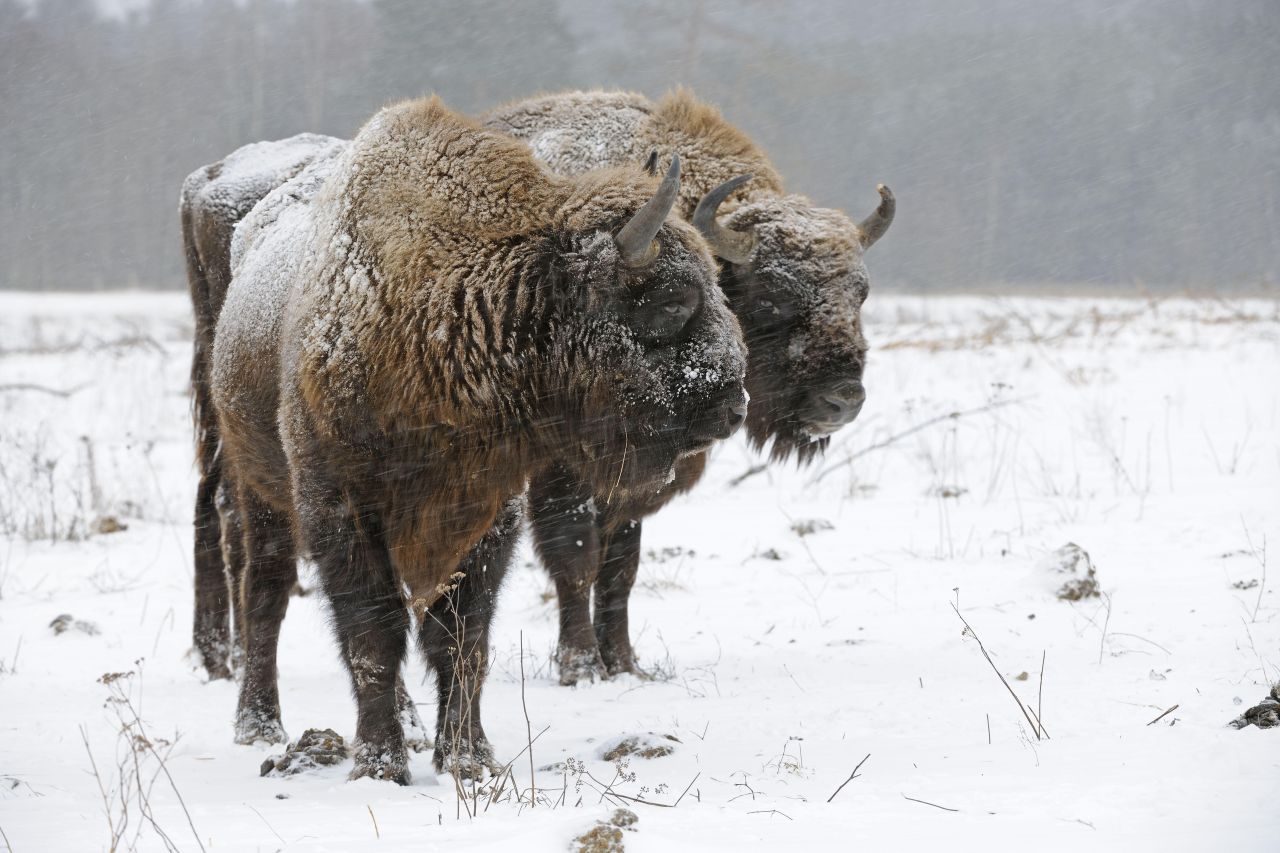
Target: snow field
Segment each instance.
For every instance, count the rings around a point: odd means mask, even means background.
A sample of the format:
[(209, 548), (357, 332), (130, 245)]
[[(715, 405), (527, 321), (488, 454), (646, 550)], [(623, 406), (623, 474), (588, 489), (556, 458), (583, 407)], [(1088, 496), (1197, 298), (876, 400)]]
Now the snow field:
[[(546, 577), (524, 545), (500, 604), (483, 714), (501, 761), (515, 759), (533, 732), (534, 806), (526, 751), (498, 801), (433, 774), (428, 752), (413, 757), (413, 786), (344, 781), (350, 763), (288, 778), (259, 778), (258, 765), (281, 748), (231, 744), (235, 684), (205, 683), (190, 663), (192, 443), (186, 391), (190, 325), (185, 295), (0, 295), (0, 827), (13, 851), (110, 849), (109, 821), (129, 812), (120, 848), (192, 850), (560, 849), (623, 804), (640, 818), (623, 836), (627, 851), (868, 848), (1196, 850), (1274, 850), (1280, 731), (1225, 726), (1280, 679), (1279, 571), (1265, 555), (1280, 539), (1280, 309), (1274, 301), (1130, 300), (872, 296), (863, 314), (871, 351), (864, 413), (811, 468), (766, 467), (739, 436), (718, 450), (703, 485), (645, 524), (646, 551), (630, 617), (641, 663), (656, 675), (561, 689), (554, 679), (555, 608)], [(292, 599), (279, 651), (284, 724), (294, 738), (313, 726), (352, 736), (355, 710), (317, 594)], [(1090, 554), (1102, 596), (1061, 601), (1050, 554), (1072, 541)], [(616, 765), (600, 757), (624, 735), (675, 736), (673, 754)], [(126, 778), (135, 756), (120, 735), (121, 720), (141, 719), (150, 742), (136, 765), (150, 792), (141, 799)], [(434, 719), (434, 687), (415, 658), (407, 674), (424, 719)], [(1038, 736), (960, 619), (968, 623), (1045, 734)], [(90, 625), (55, 634), (49, 623), (63, 613)], [(104, 685), (103, 673), (133, 673)]]

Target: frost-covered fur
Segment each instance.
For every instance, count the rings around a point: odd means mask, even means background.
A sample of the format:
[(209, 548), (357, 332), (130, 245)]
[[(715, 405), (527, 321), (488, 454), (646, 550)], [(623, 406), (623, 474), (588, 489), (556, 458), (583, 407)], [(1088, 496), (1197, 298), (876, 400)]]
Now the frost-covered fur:
[[(346, 140), (306, 133), (284, 140), (246, 145), (220, 161), (194, 171), (183, 183), (180, 206), (184, 251), (194, 315), (194, 340), (191, 381), (199, 476), (194, 521), (194, 558), (196, 587), (193, 643), (210, 678), (230, 678), (228, 663), (231, 655), (229, 587), (238, 591), (239, 544), (234, 515), (227, 514), (227, 536), (217, 504), (230, 508), (230, 494), (223, 488), (223, 470), (218, 451), (220, 440), (211, 400), (209, 372), (215, 327), (230, 281), (230, 256), (233, 228), (261, 198), (297, 174), (315, 158), (330, 156), (347, 145)], [(233, 577), (224, 576), (224, 566)]]
[(750, 437), (759, 447), (771, 442), (774, 457), (784, 458), (794, 453), (805, 461), (826, 446), (825, 413), (811, 401), (823, 387), (861, 380), (867, 347), (861, 331), (860, 308), (869, 291), (858, 226), (842, 211), (815, 207), (806, 197), (784, 193), (781, 179), (764, 152), (709, 105), (682, 88), (655, 102), (635, 93), (591, 91), (554, 94), (508, 104), (484, 115), (485, 125), (526, 141), (537, 157), (562, 174), (644, 160), (652, 149), (664, 156), (679, 154), (686, 166), (680, 197), (685, 217), (691, 217), (699, 200), (716, 186), (740, 174), (751, 173), (755, 177), (727, 199), (720, 208), (722, 225), (755, 234), (756, 245), (747, 265), (725, 264), (721, 283), (742, 325), (749, 352), (748, 389), (752, 400), (746, 423)]
[[(860, 328), (860, 308), (869, 291), (861, 231), (842, 211), (814, 207), (805, 197), (784, 193), (781, 179), (761, 149), (690, 92), (680, 89), (655, 102), (637, 94), (620, 92), (570, 92), (529, 99), (497, 108), (485, 117), (486, 125), (526, 141), (535, 155), (561, 174), (643, 160), (651, 150), (680, 156), (687, 166), (680, 204), (690, 218), (705, 193), (745, 172), (755, 176), (720, 205), (720, 224), (751, 236), (755, 244), (745, 263), (723, 262), (720, 283), (742, 324), (749, 351), (747, 386), (752, 398), (746, 421), (750, 438), (760, 448), (771, 442), (775, 459), (795, 454), (804, 462), (824, 450), (829, 432), (839, 424), (826, 398), (860, 388), (867, 345)], [(706, 456), (683, 458), (671, 483), (655, 488), (601, 494), (562, 466), (543, 471), (531, 482), (530, 503), (535, 544), (556, 583), (560, 618), (559, 662), (562, 683), (571, 684), (602, 669), (607, 673), (636, 670), (629, 635), (627, 605), (639, 564), (641, 521), (700, 479)], [(594, 615), (588, 600), (594, 592)]]
[[(212, 384), (217, 420), (246, 533), (246, 604), (273, 613), (259, 631), (250, 624), (240, 717), (278, 711), (273, 654), (293, 552), (280, 537), (292, 524), (301, 545), (317, 562), (347, 663), (359, 662), (356, 774), (405, 779), (403, 735), (394, 712), (394, 680), (403, 652), (407, 602), (425, 626), (442, 606), (456, 618), (454, 594), (468, 582), (454, 571), (492, 526), (501, 512), (532, 472), (556, 458), (598, 491), (667, 481), (676, 458), (706, 446), (700, 430), (712, 402), (740, 393), (745, 359), (737, 324), (714, 283), (715, 265), (699, 233), (679, 219), (669, 218), (658, 233), (656, 258), (639, 269), (624, 264), (613, 236), (656, 191), (658, 182), (633, 165), (562, 178), (546, 171), (520, 142), (481, 129), (433, 99), (401, 103), (381, 111), (339, 155), (316, 160), (260, 202), (236, 229), (232, 281), (215, 333)], [(478, 698), (488, 639), (453, 637), (456, 678)], [(654, 317), (676, 296), (699, 307), (678, 333), (655, 335)], [(470, 730), (443, 709), (436, 758), (443, 761), (442, 743), (485, 743), (477, 720)], [(379, 756), (362, 767), (359, 755)]]

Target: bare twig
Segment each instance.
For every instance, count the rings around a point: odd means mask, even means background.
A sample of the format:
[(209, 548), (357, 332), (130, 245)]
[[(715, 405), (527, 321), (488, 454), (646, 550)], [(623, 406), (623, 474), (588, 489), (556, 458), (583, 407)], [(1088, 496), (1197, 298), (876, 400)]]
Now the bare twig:
[[(123, 834), (124, 827), (117, 828), (115, 823), (108, 793), (98, 768), (91, 748), (87, 739), (87, 732), (82, 724), (80, 730), (85, 749), (88, 755), (95, 780), (98, 785), (103, 804), (106, 817), (108, 821), (111, 840), (110, 850), (116, 850), (120, 838)], [(127, 813), (122, 817), (127, 821)]]
[(1041, 734), (1048, 738), (1048, 734), (1042, 726), (1033, 721), (1031, 715), (995, 664), (979, 637), (956, 607), (952, 604), (953, 609), (961, 620), (968, 632), (977, 642), (982, 653), (1019, 708), (1028, 723), (1036, 735), (1037, 740), (1041, 740)]
[(1266, 574), (1267, 568), (1266, 548), (1267, 546), (1265, 533), (1262, 539), (1262, 546), (1260, 556), (1258, 551), (1254, 546), (1247, 526), (1242, 516), (1241, 521), (1249, 548), (1252, 555), (1259, 564), (1261, 571), (1261, 577), (1258, 587), (1258, 595), (1249, 621), (1256, 622), (1267, 580)]
[(257, 809), (245, 802), (244, 805), (254, 812), (267, 827), (277, 838), (283, 844), (287, 844), (287, 842), (274, 828)]
[(523, 634), (521, 630), (520, 638), (521, 699), (522, 707), (526, 722), (527, 738), (527, 745), (529, 756), (529, 763), (531, 786), (530, 792), (531, 796), (530, 801), (531, 807), (536, 806), (536, 780), (534, 772), (534, 762), (532, 750), (533, 739), (525, 695), (525, 681), (523, 647)]
[(375, 838), (380, 840), (380, 832), (376, 818), (370, 805), (368, 803), (366, 807), (370, 815), (375, 832)]
[[(513, 773), (512, 769), (515, 762), (551, 727), (548, 725), (536, 735), (505, 765), (501, 769), (495, 780), (495, 787), (494, 792), (491, 796), (491, 801), (501, 794), (501, 788), (498, 787), (497, 783), (502, 781), (504, 774), (507, 779), (511, 779), (514, 787)], [(501, 784), (505, 788), (505, 781)], [(519, 796), (518, 790), (516, 795)]]
[(665, 808), (675, 808), (679, 801), (675, 803), (663, 803), (630, 796), (612, 789), (613, 782), (605, 784), (595, 777), (589, 771), (584, 769), (582, 773), (599, 787), (594, 790), (602, 794), (602, 798), (613, 798), (644, 805)]
[(1106, 616), (1102, 630), (1100, 641), (1098, 660), (1098, 666), (1102, 663), (1104, 651), (1112, 605), (1109, 593), (1101, 593), (1105, 604)]
[(852, 453), (843, 460), (832, 465), (820, 472), (811, 482), (819, 482), (829, 474), (851, 464), (855, 460), (863, 456), (892, 445), (901, 440), (940, 423), (957, 420), (974, 415), (986, 413), (1008, 406), (1024, 402), (1032, 398), (1030, 395), (1022, 397), (990, 402), (980, 407), (955, 411), (936, 416), (913, 426), (908, 429)]
[(682, 793), (677, 799), (673, 806), (674, 807), (679, 805), (683, 798), (689, 791), (700, 776), (700, 771), (686, 787)]
[(157, 761), (182, 809), (197, 845), (201, 851), (205, 851), (205, 847), (201, 841), (183, 797), (169, 771), (166, 763), (156, 750), (150, 738), (146, 733), (142, 722), (129, 699), (125, 698), (125, 703), (130, 712), (135, 714), (135, 721), (145, 747)]
[(742, 473), (731, 479), (728, 484), (731, 487), (736, 487), (749, 478), (765, 471), (768, 469), (767, 463), (761, 463), (752, 466)]
[(1175, 705), (1166, 710), (1161, 714), (1147, 724), (1148, 726), (1152, 725), (1160, 720), (1178, 708), (1180, 704), (1175, 704)]
[(1043, 679), (1047, 650), (1042, 650), (1042, 662), (1039, 675), (1039, 683), (1036, 716), (1037, 720), (1040, 724), (1043, 733), (1042, 713)]
[(843, 782), (838, 787), (828, 799), (828, 803), (832, 802), (836, 796), (848, 783), (857, 777), (857, 772), (869, 758), (869, 752), (855, 767), (847, 779)]
[(757, 810), (748, 812), (748, 814), (766, 814), (773, 815), (775, 814), (784, 817), (790, 821), (794, 821), (795, 820), (785, 813), (775, 809), (770, 809), (768, 810)]
[(908, 796), (904, 794), (901, 795), (907, 800), (927, 805), (950, 812), (959, 812), (959, 809), (951, 808)]
[(15, 853), (15, 850), (7, 835), (4, 831), (2, 826), (0, 826), (0, 840), (2, 838), (6, 845), (7, 853)]
[(57, 389), (33, 383), (23, 383), (13, 383), (0, 385), (0, 393), (14, 391), (25, 391), (42, 393), (63, 398), (67, 398), (88, 387), (88, 382), (66, 389)]

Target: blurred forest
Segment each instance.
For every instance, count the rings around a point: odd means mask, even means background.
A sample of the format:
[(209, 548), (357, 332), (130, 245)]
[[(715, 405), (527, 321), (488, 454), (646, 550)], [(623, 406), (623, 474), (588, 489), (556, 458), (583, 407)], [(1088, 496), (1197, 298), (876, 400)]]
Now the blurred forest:
[(1280, 280), (1280, 4), (1274, 0), (1085, 0), (1053, 4), (1006, 0), (526, 0), (516, 3), (493, 0), (0, 0), (0, 289), (174, 288), (184, 285), (176, 211), (184, 175), (248, 142), (311, 130), (349, 137), (383, 102), (436, 91), (453, 107), (474, 112), (506, 100), (560, 88), (628, 88), (654, 95), (687, 83), (765, 146), (793, 189), (861, 218), (874, 207), (878, 180), (892, 185), (899, 198), (899, 222), (870, 257), (874, 286), (922, 291), (1075, 288), (1220, 289), (1270, 287)]

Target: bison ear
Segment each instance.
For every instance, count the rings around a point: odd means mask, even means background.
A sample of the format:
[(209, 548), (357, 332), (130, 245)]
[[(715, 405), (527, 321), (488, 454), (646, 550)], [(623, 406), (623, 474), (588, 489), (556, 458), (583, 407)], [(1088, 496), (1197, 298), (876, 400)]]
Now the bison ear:
[(753, 174), (744, 174), (731, 179), (714, 188), (699, 201), (692, 218), (691, 223), (700, 231), (715, 255), (726, 261), (737, 264), (746, 264), (755, 245), (754, 233), (736, 231), (724, 227), (717, 221), (717, 211), (723, 201), (736, 190), (753, 179)]
[(894, 218), (896, 207), (896, 201), (894, 195), (886, 185), (878, 184), (877, 190), (881, 198), (880, 204), (876, 210), (859, 224), (858, 229), (860, 236), (860, 241), (864, 250), (874, 244), (888, 229)]
[(658, 167), (658, 153), (657, 149), (653, 149), (650, 153), (643, 167), (646, 172), (651, 175), (656, 176)]

